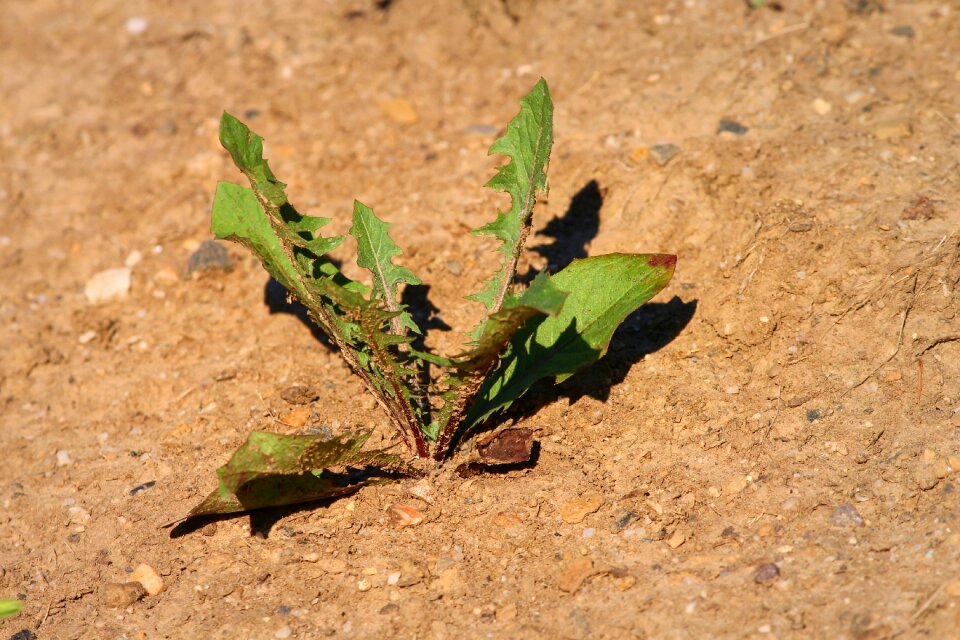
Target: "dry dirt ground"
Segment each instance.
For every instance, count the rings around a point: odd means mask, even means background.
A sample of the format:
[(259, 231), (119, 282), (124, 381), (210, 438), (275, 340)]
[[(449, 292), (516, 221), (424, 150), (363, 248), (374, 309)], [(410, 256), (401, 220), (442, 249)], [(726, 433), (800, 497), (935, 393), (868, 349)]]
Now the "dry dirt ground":
[[(811, 638), (960, 637), (960, 323), (957, 318), (960, 271), (960, 7), (954, 2), (783, 0), (751, 11), (743, 0), (629, 1), (155, 2), (5, 0), (0, 21), (0, 447), (0, 595), (24, 599), (24, 613), (1, 624), (3, 638)], [(502, 421), (533, 428), (542, 446), (535, 467), (463, 479), (449, 466), (431, 475), (432, 503), (411, 495), (409, 483), (368, 488), (328, 504), (230, 519), (175, 537), (163, 525), (180, 517), (216, 485), (215, 470), (254, 428), (294, 433), (301, 424), (343, 432), (374, 425), (389, 440), (388, 425), (341, 363), (282, 302), (253, 258), (231, 244), (232, 271), (187, 271), (188, 258), (209, 235), (209, 208), (217, 179), (239, 179), (215, 137), (221, 109), (240, 114), (269, 141), (268, 156), (302, 211), (335, 217), (334, 229), (345, 232), (354, 196), (383, 215), (437, 308), (431, 345), (452, 350), (482, 310), (461, 298), (489, 275), (492, 244), (465, 232), (491, 219), (499, 197), (481, 188), (499, 161), (485, 151), (539, 75), (549, 80), (557, 107), (549, 199), (537, 209), (529, 267), (615, 251), (672, 252), (680, 259), (673, 283), (618, 331), (608, 358), (557, 389), (541, 387)], [(122, 581), (142, 562), (159, 571), (167, 589), (124, 608), (109, 607), (105, 585)], [(84, 294), (94, 273), (133, 264), (128, 296), (93, 305)], [(384, 513), (395, 502), (422, 510), (425, 522), (398, 531)], [(317, 393), (306, 414), (280, 397), (294, 383)], [(661, 143), (680, 148), (666, 164)]]

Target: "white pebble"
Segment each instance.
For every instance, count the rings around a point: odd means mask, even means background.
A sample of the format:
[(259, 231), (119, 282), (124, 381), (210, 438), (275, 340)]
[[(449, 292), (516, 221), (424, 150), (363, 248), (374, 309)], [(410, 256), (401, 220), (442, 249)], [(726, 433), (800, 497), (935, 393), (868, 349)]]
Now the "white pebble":
[(401, 572), (393, 572), (387, 575), (387, 584), (391, 586), (398, 584), (401, 576)]
[(596, 532), (596, 529), (591, 527), (592, 528), (587, 528), (583, 530), (582, 537), (585, 539), (590, 538), (594, 536)]
[(132, 250), (128, 255), (125, 260), (124, 264), (128, 267), (133, 267), (140, 263), (143, 258), (143, 254), (138, 250)]
[(740, 390), (738, 385), (730, 385), (725, 388), (725, 391), (727, 394), (734, 395), (738, 394)]
[(292, 629), (288, 626), (283, 626), (274, 633), (274, 637), (281, 640), (285, 639), (290, 638), (292, 634)]
[(827, 101), (821, 98), (816, 98), (812, 103), (812, 107), (817, 114), (822, 116), (828, 114), (832, 109), (832, 105)]
[(131, 287), (131, 269), (126, 267), (103, 270), (97, 273), (86, 282), (84, 292), (87, 299), (92, 305), (115, 299), (126, 297)]
[(68, 466), (71, 462), (71, 459), (68, 450), (58, 450), (56, 453), (56, 463), (58, 467)]
[(140, 16), (136, 16), (128, 19), (124, 24), (124, 28), (129, 34), (138, 35), (142, 33), (147, 29), (148, 23), (146, 19)]
[(79, 344), (83, 345), (87, 344), (96, 338), (96, 332), (92, 330), (88, 330), (79, 336), (78, 340)]

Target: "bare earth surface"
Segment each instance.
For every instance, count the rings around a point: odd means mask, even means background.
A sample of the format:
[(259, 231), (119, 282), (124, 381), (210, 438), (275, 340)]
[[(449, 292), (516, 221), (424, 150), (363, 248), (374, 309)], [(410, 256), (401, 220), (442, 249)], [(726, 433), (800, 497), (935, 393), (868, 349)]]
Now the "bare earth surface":
[[(960, 8), (954, 2), (783, 0), (783, 11), (733, 0), (621, 1), (502, 0), (279, 3), (7, 0), (0, 23), (0, 381), (0, 596), (24, 598), (25, 613), (1, 624), (0, 636), (24, 638), (811, 638), (960, 637), (960, 322), (957, 317), (960, 280)], [(331, 503), (229, 519), (173, 538), (168, 527), (216, 486), (215, 470), (254, 428), (293, 434), (311, 426), (339, 433), (377, 426), (376, 446), (393, 438), (385, 419), (340, 362), (286, 306), (254, 259), (231, 244), (232, 270), (187, 269), (189, 257), (209, 235), (209, 209), (216, 181), (240, 179), (216, 140), (217, 117), (227, 108), (265, 136), (273, 167), (303, 212), (334, 217), (333, 230), (346, 232), (354, 196), (391, 223), (405, 263), (430, 284), (429, 299), (451, 330), (431, 333), (431, 346), (453, 351), (482, 310), (461, 298), (490, 275), (493, 244), (466, 231), (491, 219), (501, 199), (481, 187), (500, 161), (485, 151), (539, 76), (548, 79), (557, 107), (549, 200), (538, 206), (527, 269), (615, 251), (677, 253), (680, 259), (673, 284), (620, 328), (607, 359), (559, 387), (540, 386), (501, 421), (533, 428), (541, 445), (535, 467), (463, 479), (447, 464), (413, 495), (410, 482), (369, 488)], [(110, 607), (109, 588), (143, 562), (158, 571), (166, 589), (123, 608)], [(91, 304), (84, 289), (95, 273), (132, 264), (128, 295)], [(398, 530), (384, 511), (398, 502), (423, 512), (424, 523)], [(317, 400), (294, 406), (280, 395), (294, 383), (310, 387)]]

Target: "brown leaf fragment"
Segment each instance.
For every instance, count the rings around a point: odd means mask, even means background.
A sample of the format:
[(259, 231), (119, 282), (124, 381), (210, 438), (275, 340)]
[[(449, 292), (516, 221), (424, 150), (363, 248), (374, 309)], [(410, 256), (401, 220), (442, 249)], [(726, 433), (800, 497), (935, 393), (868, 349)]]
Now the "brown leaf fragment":
[(478, 451), (481, 462), (488, 465), (495, 465), (518, 464), (527, 462), (531, 459), (533, 444), (533, 431), (528, 428), (510, 428), (497, 433), (490, 441), (478, 446)]

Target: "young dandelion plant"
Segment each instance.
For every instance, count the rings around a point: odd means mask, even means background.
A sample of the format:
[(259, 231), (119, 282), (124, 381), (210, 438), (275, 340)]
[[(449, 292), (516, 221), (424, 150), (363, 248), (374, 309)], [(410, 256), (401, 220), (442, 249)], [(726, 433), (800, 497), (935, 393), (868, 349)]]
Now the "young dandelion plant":
[[(388, 480), (411, 471), (407, 463), (411, 456), (440, 463), (450, 457), (474, 428), (509, 406), (543, 377), (560, 382), (604, 356), (614, 331), (625, 318), (669, 283), (677, 260), (675, 255), (618, 253), (576, 260), (555, 274), (540, 273), (525, 289), (515, 282), (515, 273), (538, 196), (547, 188), (546, 171), (551, 150), (553, 106), (546, 82), (541, 79), (521, 101), (521, 109), (489, 151), (510, 157), (486, 186), (510, 195), (511, 207), (472, 233), (494, 237), (499, 242), (497, 271), (468, 299), (484, 304), (486, 312), (465, 352), (446, 357), (418, 350), (412, 344), (422, 330), (400, 299), (401, 288), (422, 282), (411, 270), (394, 262), (401, 252), (388, 233), (389, 227), (365, 204), (355, 201), (350, 235), (357, 244), (357, 264), (371, 273), (371, 286), (347, 278), (327, 254), (346, 240), (344, 236), (325, 236), (322, 231), (329, 219), (301, 214), (289, 203), (284, 184), (277, 179), (263, 156), (263, 140), (232, 115), (223, 113), (219, 139), (251, 186), (220, 182), (213, 203), (212, 232), (218, 238), (239, 242), (256, 255), (273, 278), (306, 307), (311, 318), (329, 338), (390, 419), (410, 457), (391, 451), (362, 449), (369, 434), (329, 439), (314, 435), (280, 435), (255, 431), (218, 473), (220, 485), (189, 516), (234, 512), (332, 497), (357, 489), (358, 483)], [(349, 469), (367, 468), (360, 478)]]

